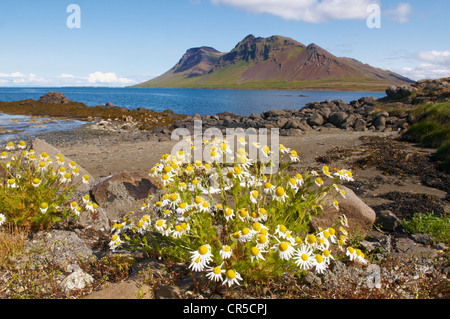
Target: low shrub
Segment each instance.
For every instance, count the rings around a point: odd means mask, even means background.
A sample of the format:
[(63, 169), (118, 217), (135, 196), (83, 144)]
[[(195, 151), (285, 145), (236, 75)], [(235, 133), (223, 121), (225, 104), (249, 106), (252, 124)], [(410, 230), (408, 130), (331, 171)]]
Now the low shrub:
[(341, 180), (353, 180), (351, 172), (344, 169), (331, 171), (325, 165), (321, 171), (307, 171), (293, 175), (287, 173), (287, 167), (299, 160), (297, 153), (282, 146), (273, 152), (266, 146), (258, 146), (260, 159), (279, 152), (279, 157), (289, 159), (280, 163), (279, 169), (269, 173), (274, 161), (252, 161), (244, 147), (239, 147), (232, 157), (233, 161), (226, 163), (227, 141), (204, 141), (205, 152), (211, 153), (211, 160), (190, 162), (192, 155), (180, 152), (175, 155), (165, 154), (149, 173), (164, 185), (161, 193), (144, 204), (142, 213), (131, 212), (113, 226), (114, 232), (110, 243), (111, 249), (123, 248), (144, 251), (172, 261), (187, 262), (192, 271), (204, 272), (211, 281), (230, 286), (246, 281), (282, 275), (286, 271), (301, 273), (312, 269), (321, 274), (335, 258), (349, 258), (365, 264), (364, 254), (360, 250), (345, 246), (348, 234), (345, 215), (334, 225), (329, 225), (313, 233), (308, 227), (310, 219), (332, 206), (339, 210), (339, 197), (345, 197), (345, 192), (337, 186)]

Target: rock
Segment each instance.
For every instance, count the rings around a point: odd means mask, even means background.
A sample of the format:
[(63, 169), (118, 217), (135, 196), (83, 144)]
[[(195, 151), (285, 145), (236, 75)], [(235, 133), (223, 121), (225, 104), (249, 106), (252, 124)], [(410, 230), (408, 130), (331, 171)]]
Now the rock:
[(38, 102), (42, 103), (51, 104), (66, 104), (71, 102), (70, 100), (61, 93), (52, 91), (44, 95), (39, 98)]
[(76, 222), (84, 228), (90, 229), (91, 228), (98, 231), (110, 231), (111, 227), (110, 225), (110, 221), (105, 211), (102, 207), (99, 206), (96, 211), (95, 213), (88, 212), (84, 212), (80, 214), (79, 220)]
[(249, 117), (250, 119), (258, 121), (263, 119), (262, 118), (259, 114), (255, 113), (252, 113)]
[(90, 275), (84, 272), (80, 269), (77, 269), (68, 276), (62, 281), (61, 286), (65, 292), (78, 289), (82, 289), (91, 284), (94, 282), (94, 278)]
[(429, 234), (423, 234), (417, 233), (419, 234), (412, 234), (411, 237), (415, 242), (425, 245), (432, 245), (434, 241), (432, 236)]
[(159, 299), (181, 299), (181, 292), (179, 287), (177, 286), (165, 285), (158, 289), (156, 293), (156, 298)]
[[(71, 171), (69, 164), (72, 160), (64, 155), (60, 150), (41, 139), (36, 138), (31, 142), (31, 147), (35, 152), (37, 156), (36, 157), (40, 156), (44, 151), (52, 159), (53, 165), (57, 165), (55, 163), (57, 158), (56, 154), (61, 154), (64, 159), (64, 166), (68, 172), (72, 172)], [(92, 175), (84, 169), (84, 168), (77, 164), (76, 166), (79, 168), (79, 177), (74, 177), (76, 182), (80, 182), (84, 175), (89, 175), (89, 185), (81, 183), (76, 190), (79, 192), (84, 192), (84, 193), (89, 191), (90, 187), (95, 181)]]
[(345, 112), (339, 111), (341, 112), (335, 112), (331, 113), (328, 120), (329, 120), (329, 122), (339, 128), (348, 117), (349, 115)]
[(154, 299), (154, 295), (153, 291), (151, 287), (147, 285), (137, 281), (131, 279), (123, 282), (115, 283), (110, 285), (106, 288), (95, 292), (83, 298), (84, 299), (120, 299), (124, 300), (143, 299)]
[(380, 226), (382, 230), (394, 232), (395, 231), (399, 231), (403, 228), (402, 223), (402, 222), (395, 214), (388, 210), (383, 210), (377, 214), (376, 224)]
[(376, 219), (375, 211), (361, 200), (352, 190), (344, 186), (340, 186), (339, 188), (345, 191), (345, 198), (338, 198), (339, 204), (339, 210), (337, 210), (331, 205), (331, 201), (327, 201), (323, 207), (329, 207), (319, 216), (314, 216), (310, 223), (311, 227), (316, 230), (320, 227), (325, 228), (330, 227), (334, 224), (339, 222), (339, 217), (345, 214), (348, 220), (349, 228), (349, 232), (352, 234), (358, 233), (364, 235), (364, 236), (371, 230)]
[(425, 246), (415, 243), (412, 239), (406, 238), (399, 238), (396, 240), (395, 247), (395, 255), (400, 255), (404, 254), (409, 255), (413, 255), (423, 257), (429, 257), (434, 258), (438, 256), (438, 252), (435, 250), (431, 248), (423, 247)]
[(316, 126), (320, 126), (324, 124), (324, 119), (320, 114), (314, 113), (312, 116), (307, 119), (307, 123), (312, 127)]
[(378, 116), (373, 122), (373, 126), (374, 126), (376, 130), (383, 131), (386, 127), (386, 117), (384, 116)]
[(143, 201), (148, 198), (148, 194), (156, 192), (156, 187), (149, 179), (143, 178), (135, 174), (131, 174), (127, 172), (123, 172), (109, 177), (100, 181), (92, 187), (91, 192), (96, 203), (105, 210), (107, 217), (111, 220), (118, 220), (131, 211), (139, 209)]
[(34, 234), (32, 240), (27, 243), (26, 247), (34, 256), (39, 261), (45, 261), (53, 263), (58, 267), (65, 270), (71, 264), (76, 263), (80, 260), (87, 260), (91, 259), (95, 260), (96, 258), (91, 249), (86, 245), (84, 241), (77, 236), (74, 232), (62, 230), (53, 230), (42, 234), (42, 232)]
[(273, 117), (286, 117), (288, 114), (283, 110), (270, 110), (262, 113), (262, 117), (265, 119)]
[(399, 86), (391, 86), (386, 89), (386, 94), (389, 98), (394, 99), (401, 99), (406, 98), (410, 96), (418, 91), (417, 88), (414, 87), (410, 85), (401, 85)]
[(104, 107), (107, 108), (114, 108), (114, 104), (111, 102), (107, 102)]
[(365, 120), (360, 118), (357, 118), (355, 122), (353, 126), (353, 127), (355, 130), (356, 131), (364, 131), (366, 130), (366, 126), (367, 124)]

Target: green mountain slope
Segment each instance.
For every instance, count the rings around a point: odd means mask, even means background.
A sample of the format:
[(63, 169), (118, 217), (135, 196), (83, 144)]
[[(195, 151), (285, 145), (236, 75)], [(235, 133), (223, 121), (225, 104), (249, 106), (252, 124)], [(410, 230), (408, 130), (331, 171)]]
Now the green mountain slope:
[(279, 36), (274, 36), (267, 38), (259, 38), (249, 35), (241, 41), (229, 53), (222, 53), (210, 47), (205, 47), (189, 49), (177, 64), (171, 69), (159, 77), (134, 86), (136, 87), (171, 88), (222, 88), (245, 89), (279, 89), (344, 90), (384, 91), (387, 86), (415, 82), (407, 78), (389, 71), (379, 69), (350, 58), (338, 58), (315, 44), (306, 46), (290, 38)]

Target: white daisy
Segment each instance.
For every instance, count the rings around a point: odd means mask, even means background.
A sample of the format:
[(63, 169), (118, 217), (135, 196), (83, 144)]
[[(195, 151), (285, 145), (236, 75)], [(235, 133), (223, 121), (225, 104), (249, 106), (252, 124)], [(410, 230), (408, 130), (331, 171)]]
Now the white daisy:
[(231, 247), (227, 245), (223, 245), (222, 248), (219, 253), (222, 259), (227, 259), (231, 258), (232, 254), (232, 252)]
[(224, 285), (228, 284), (229, 287), (233, 285), (234, 284), (239, 285), (239, 280), (242, 280), (242, 278), (239, 273), (232, 269), (230, 269), (226, 271), (226, 276), (224, 281), (223, 284)]
[(280, 242), (271, 247), (275, 252), (278, 252), (280, 259), (284, 260), (288, 260), (291, 259), (292, 255), (294, 254), (295, 250), (292, 245), (289, 241), (283, 241), (285, 242)]
[(261, 259), (261, 260), (265, 260), (262, 254), (263, 253), (267, 251), (263, 251), (257, 246), (255, 246), (251, 248), (250, 251), (251, 262), (253, 262), (255, 258), (257, 261)]
[(311, 247), (305, 244), (302, 244), (299, 248), (295, 250), (295, 257), (293, 258), (295, 262), (300, 269), (306, 270), (310, 269), (313, 265), (314, 264), (314, 260), (313, 251)]
[(0, 213), (0, 226), (4, 225), (3, 224), (6, 220), (6, 216), (5, 215)]
[(314, 265), (316, 272), (320, 274), (324, 272), (328, 265), (325, 261), (322, 255), (318, 254), (314, 256)]
[(223, 281), (223, 275), (225, 272), (224, 268), (223, 270), (222, 268), (223, 262), (220, 266), (212, 267), (207, 267), (207, 272), (206, 277), (212, 281), (217, 281), (215, 282), (222, 281)]

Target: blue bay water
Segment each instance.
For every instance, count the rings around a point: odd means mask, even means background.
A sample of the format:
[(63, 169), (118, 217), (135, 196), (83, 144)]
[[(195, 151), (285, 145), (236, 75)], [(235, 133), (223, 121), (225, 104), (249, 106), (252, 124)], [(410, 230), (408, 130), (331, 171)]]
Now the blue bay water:
[(43, 95), (51, 91), (61, 92), (72, 101), (81, 102), (88, 106), (105, 105), (108, 101), (117, 106), (125, 107), (132, 109), (143, 107), (159, 112), (169, 109), (176, 113), (191, 115), (197, 113), (201, 115), (212, 115), (227, 111), (241, 115), (248, 115), (274, 109), (300, 109), (308, 103), (318, 101), (342, 99), (346, 103), (367, 96), (373, 96), (377, 98), (384, 97), (385, 93), (373, 92), (345, 92), (323, 91), (295, 91), (273, 90), (239, 90), (217, 89), (164, 89), (142, 88), (101, 88), (72, 87), (68, 88), (0, 88), (0, 101), (15, 101), (29, 99), (38, 99)]
[[(247, 116), (253, 113), (260, 114), (265, 111), (276, 109), (300, 109), (311, 102), (340, 99), (347, 103), (368, 96), (379, 98), (384, 97), (385, 93), (373, 92), (346, 92), (324, 91), (295, 91), (273, 90), (239, 90), (217, 89), (171, 89), (135, 88), (116, 88), (66, 87), (45, 88), (41, 87), (35, 88), (28, 87), (18, 88), (5, 88), (0, 88), (0, 100), (5, 102), (32, 99), (36, 100), (50, 91), (61, 92), (72, 101), (81, 102), (89, 106), (105, 105), (108, 101), (115, 105), (132, 109), (143, 107), (158, 112), (169, 109), (178, 114), (193, 115), (197, 113), (201, 115), (212, 115), (226, 111)], [(0, 118), (0, 129), (19, 130), (21, 133), (0, 134), (0, 140), (29, 135), (34, 135), (41, 132), (48, 132), (75, 128), (85, 123), (78, 121), (53, 121), (44, 125), (36, 125), (26, 116), (13, 116), (2, 114)]]

